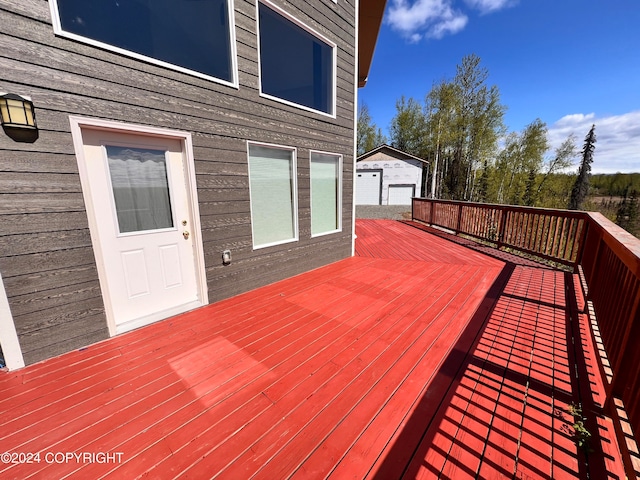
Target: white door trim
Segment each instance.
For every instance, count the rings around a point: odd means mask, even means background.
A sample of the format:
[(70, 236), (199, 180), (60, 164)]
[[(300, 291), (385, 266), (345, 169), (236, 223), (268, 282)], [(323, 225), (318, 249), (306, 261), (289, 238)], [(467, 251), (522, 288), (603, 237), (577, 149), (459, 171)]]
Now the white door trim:
[(107, 276), (102, 253), (96, 220), (96, 210), (92, 200), (89, 186), (87, 166), (85, 158), (82, 130), (91, 129), (176, 139), (182, 142), (182, 146), (185, 157), (184, 165), (188, 200), (193, 217), (190, 231), (193, 239), (197, 286), (198, 290), (198, 302), (193, 307), (208, 305), (208, 295), (199, 209), (196, 186), (195, 167), (191, 134), (186, 132), (143, 125), (129, 124), (106, 120), (73, 116), (69, 116), (71, 131), (80, 175), (94, 253), (96, 260), (109, 331), (111, 336), (142, 326), (170, 315), (171, 311), (164, 311), (160, 316), (152, 315), (129, 323), (125, 329), (117, 329), (112, 307), (107, 299), (112, 298), (109, 294), (106, 280)]
[(0, 273), (0, 344), (5, 362), (9, 370), (13, 370), (24, 367), (25, 365), (15, 326), (1, 275)]

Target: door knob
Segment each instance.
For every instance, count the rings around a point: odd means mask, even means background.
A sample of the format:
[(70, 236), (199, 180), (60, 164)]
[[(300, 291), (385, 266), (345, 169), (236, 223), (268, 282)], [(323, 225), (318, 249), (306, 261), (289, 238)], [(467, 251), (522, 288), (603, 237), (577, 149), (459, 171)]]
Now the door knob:
[(188, 240), (190, 234), (187, 230), (183, 231), (183, 236), (185, 240)]

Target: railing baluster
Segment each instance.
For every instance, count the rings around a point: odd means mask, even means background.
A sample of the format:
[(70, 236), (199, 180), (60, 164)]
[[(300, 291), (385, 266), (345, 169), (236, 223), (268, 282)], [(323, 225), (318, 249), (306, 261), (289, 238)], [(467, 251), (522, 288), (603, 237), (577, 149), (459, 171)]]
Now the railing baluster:
[(533, 213), (535, 214), (531, 214), (531, 230), (529, 244), (528, 249), (537, 252), (538, 228), (539, 218), (538, 214)]
[(549, 234), (549, 228), (550, 222), (549, 224), (550, 217), (547, 215), (544, 216), (541, 247), (542, 254), (543, 252), (546, 256), (548, 254)]
[[(628, 418), (637, 436), (640, 430), (640, 350), (632, 339), (640, 338), (640, 241), (623, 231), (599, 214), (581, 212), (498, 205), (485, 205), (451, 201), (414, 199), (421, 207), (411, 209), (420, 216), (419, 220), (496, 243), (498, 248), (508, 247), (558, 262), (575, 268), (581, 263), (587, 289), (587, 299), (592, 302), (604, 345), (613, 369), (613, 383), (606, 387), (606, 404), (608, 412), (614, 419), (622, 450), (626, 448), (620, 419), (614, 407), (613, 397), (621, 398), (627, 406)], [(629, 455), (625, 449), (625, 467), (631, 475)]]

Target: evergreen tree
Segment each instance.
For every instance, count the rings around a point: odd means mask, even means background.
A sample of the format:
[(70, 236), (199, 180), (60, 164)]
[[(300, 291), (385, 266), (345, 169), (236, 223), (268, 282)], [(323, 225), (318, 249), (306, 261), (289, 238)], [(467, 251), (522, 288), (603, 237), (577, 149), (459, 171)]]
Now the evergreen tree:
[(627, 214), (628, 208), (628, 192), (626, 189), (623, 195), (623, 198), (618, 207), (616, 214), (616, 219), (615, 223), (621, 227), (626, 229), (628, 218)]
[(535, 191), (534, 193), (536, 178), (536, 171), (534, 168), (530, 167), (526, 184), (525, 192), (523, 200), (523, 204), (526, 206), (533, 206), (535, 201)]
[(573, 186), (568, 207), (571, 210), (578, 210), (582, 208), (582, 205), (588, 194), (591, 165), (593, 161), (593, 155), (595, 148), (596, 139), (595, 130), (595, 124), (594, 124), (585, 138), (585, 142), (582, 152), (582, 161), (578, 171), (578, 175)]
[(628, 215), (629, 217), (629, 225), (627, 231), (637, 237), (639, 232), (640, 208), (638, 196), (638, 192), (636, 190), (632, 190), (629, 199)]
[(376, 126), (373, 122), (366, 104), (362, 104), (359, 109), (358, 113), (357, 134), (357, 154), (361, 155), (381, 145), (386, 143), (386, 139), (382, 133), (381, 129)]
[(637, 236), (640, 230), (640, 226), (639, 222), (640, 218), (640, 207), (638, 199), (638, 192), (632, 189), (630, 193), (628, 187), (623, 194), (623, 199), (618, 208), (616, 216), (616, 224), (623, 228), (630, 233)]
[(484, 159), (483, 165), (482, 172), (478, 182), (477, 199), (478, 202), (485, 203), (487, 202), (489, 185), (488, 182), (489, 172), (489, 168), (487, 159)]

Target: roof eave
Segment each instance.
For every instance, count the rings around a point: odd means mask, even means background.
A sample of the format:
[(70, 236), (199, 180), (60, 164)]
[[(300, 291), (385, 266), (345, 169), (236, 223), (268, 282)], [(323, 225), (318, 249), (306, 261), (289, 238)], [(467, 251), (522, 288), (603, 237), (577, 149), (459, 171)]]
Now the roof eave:
[(367, 81), (383, 16), (386, 3), (386, 0), (361, 0), (359, 10), (359, 27), (358, 50), (359, 54), (358, 63), (358, 87), (364, 87)]

